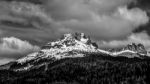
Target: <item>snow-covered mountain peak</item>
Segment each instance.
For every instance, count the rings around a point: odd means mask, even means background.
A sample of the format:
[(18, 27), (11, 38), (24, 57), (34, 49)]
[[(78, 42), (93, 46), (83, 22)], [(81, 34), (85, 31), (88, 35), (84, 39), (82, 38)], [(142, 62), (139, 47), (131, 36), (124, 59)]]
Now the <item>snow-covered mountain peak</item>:
[(35, 53), (30, 54), (27, 56), (18, 60), (19, 63), (24, 63), (28, 61), (35, 60), (35, 59), (37, 60), (45, 58), (48, 59), (54, 58), (55, 59), (60, 59), (68, 57), (83, 57), (85, 54), (90, 53), (96, 53), (101, 51), (98, 48), (97, 44), (91, 41), (89, 37), (88, 37), (83, 33), (76, 33), (74, 34), (64, 34), (62, 38), (56, 41), (47, 43), (46, 45), (42, 47), (40, 51)]
[(83, 33), (76, 33), (74, 34), (64, 34), (61, 39), (57, 40), (56, 41), (47, 43), (45, 46), (43, 46), (39, 52), (32, 53), (16, 61), (19, 66), (21, 63), (21, 67), (17, 69), (17, 71), (28, 70), (32, 68), (35, 68), (40, 66), (45, 65), (45, 63), (58, 60), (65, 58), (71, 58), (82, 57), (89, 56), (91, 54), (102, 54), (107, 56), (111, 56), (115, 57), (120, 56), (131, 58), (137, 57), (140, 58), (145, 58), (143, 57), (147, 56), (147, 52), (142, 44), (134, 44), (136, 43), (129, 44), (125, 47), (120, 49), (115, 49), (111, 51), (107, 51), (105, 50), (99, 49), (96, 43), (91, 41), (91, 39)]
[(87, 44), (91, 42), (90, 37), (87, 36), (83, 33), (78, 33), (72, 34), (68, 33), (70, 34), (64, 34), (61, 40), (68, 40), (66, 41), (73, 40), (77, 40), (83, 43), (87, 43)]
[(64, 48), (73, 46), (76, 47), (80, 47), (78, 46), (83, 47), (81, 49), (86, 47), (97, 48), (98, 48), (97, 44), (91, 41), (89, 37), (88, 37), (83, 33), (77, 33), (73, 34), (64, 34), (62, 38), (57, 41), (51, 42), (50, 42), (41, 48), (43, 49), (58, 48)]
[(83, 43), (86, 43), (91, 42), (90, 38), (88, 37), (83, 33), (77, 33), (73, 34), (65, 34), (63, 35), (63, 39), (62, 40), (70, 41), (73, 40), (77, 40)]

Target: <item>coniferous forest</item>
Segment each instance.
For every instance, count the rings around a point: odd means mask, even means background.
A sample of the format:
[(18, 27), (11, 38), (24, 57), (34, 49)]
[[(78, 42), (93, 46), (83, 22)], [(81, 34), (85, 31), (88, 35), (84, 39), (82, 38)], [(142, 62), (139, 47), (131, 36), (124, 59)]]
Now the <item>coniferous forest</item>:
[(1, 70), (0, 73), (0, 83), (3, 84), (148, 84), (150, 83), (149, 78), (150, 80), (150, 63), (149, 59), (145, 59), (133, 58), (130, 59), (125, 57), (113, 57), (100, 55), (102, 56), (96, 55), (92, 55), (82, 58), (72, 58), (74, 59), (68, 58), (64, 59), (50, 63), (49, 63), (47, 67), (45, 66), (41, 66), (40, 68), (31, 70), (29, 71), (16, 72), (11, 70)]

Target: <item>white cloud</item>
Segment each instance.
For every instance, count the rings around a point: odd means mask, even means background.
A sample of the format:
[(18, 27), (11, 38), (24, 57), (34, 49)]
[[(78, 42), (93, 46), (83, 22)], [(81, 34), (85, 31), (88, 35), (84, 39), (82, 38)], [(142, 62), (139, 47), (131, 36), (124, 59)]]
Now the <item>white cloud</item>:
[(138, 26), (146, 23), (150, 20), (149, 19), (146, 12), (138, 8), (134, 8), (130, 10), (128, 10), (126, 6), (122, 7), (119, 7), (118, 10), (119, 15), (116, 15), (119, 16), (120, 15), (123, 19), (129, 20), (131, 22), (136, 26)]
[(126, 46), (127, 44), (134, 43), (142, 43), (145, 47), (146, 49), (150, 49), (150, 38), (146, 32), (141, 32), (143, 33), (139, 33), (133, 34), (127, 37), (129, 38), (122, 40), (113, 40), (108, 42), (104, 41), (100, 41), (99, 43), (99, 47), (102, 48), (114, 48)]
[(8, 58), (18, 58), (25, 55), (26, 54), (37, 51), (38, 49), (39, 51), (39, 47), (37, 46), (35, 46), (26, 41), (23, 41), (17, 38), (13, 37), (4, 37), (6, 38), (1, 38), (0, 47), (0, 57), (3, 58), (1, 57)]
[(0, 59), (0, 65), (1, 65), (11, 62), (9, 61), (14, 61), (14, 59), (4, 58), (6, 59)]

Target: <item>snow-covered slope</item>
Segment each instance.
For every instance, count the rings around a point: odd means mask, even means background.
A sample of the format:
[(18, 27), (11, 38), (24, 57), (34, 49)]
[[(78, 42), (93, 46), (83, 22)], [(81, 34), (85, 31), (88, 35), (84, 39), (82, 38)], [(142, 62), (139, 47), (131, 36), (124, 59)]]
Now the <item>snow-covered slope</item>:
[(47, 43), (46, 45), (42, 47), (42, 49), (38, 52), (37, 52), (30, 54), (27, 56), (18, 60), (17, 61), (17, 62), (22, 64), (23, 63), (33, 60), (37, 60), (46, 58), (47, 59), (52, 59), (50, 58), (56, 59), (60, 59), (70, 57), (72, 58), (77, 57), (84, 57), (85, 54), (92, 53), (106, 53), (108, 54), (109, 52), (102, 50), (98, 49), (98, 48), (97, 44), (91, 41), (89, 37), (88, 37), (83, 33), (76, 33), (74, 34), (66, 34), (60, 39), (58, 41), (52, 42)]
[(94, 41), (93, 43), (89, 37), (88, 37), (83, 33), (77, 33), (73, 34), (66, 34), (60, 39), (56, 41), (47, 43), (45, 46), (43, 46), (39, 52), (32, 53), (22, 58), (17, 60), (16, 63), (22, 66), (16, 69), (17, 71), (28, 70), (32, 68), (39, 67), (39, 66), (48, 65), (46, 64), (52, 61), (56, 61), (65, 58), (69, 58), (84, 57), (90, 54), (106, 54), (108, 56), (114, 56), (112, 57), (122, 56), (130, 58), (132, 58), (136, 57), (141, 58), (147, 55), (147, 52), (142, 44), (137, 44), (133, 43), (128, 45), (120, 50), (114, 50), (110, 52), (110, 51), (103, 50), (98, 48), (98, 46)]
[(68, 58), (83, 57), (87, 54), (92, 53), (100, 53), (107, 54), (113, 56), (125, 56), (129, 58), (131, 58), (143, 56), (147, 55), (147, 52), (142, 44), (136, 44), (134, 43), (130, 44), (118, 51), (113, 50), (113, 52), (107, 51), (100, 49), (98, 49), (98, 47), (96, 43), (92, 42), (90, 38), (88, 37), (83, 33), (77, 33), (73, 34), (64, 34), (62, 38), (56, 41), (47, 43), (46, 45), (42, 47), (42, 49), (38, 52), (33, 53), (26, 56), (25, 57), (18, 60), (17, 61), (18, 63), (22, 63), (21, 64), (32, 60), (37, 61), (41, 59), (56, 59), (56, 60), (64, 58)]

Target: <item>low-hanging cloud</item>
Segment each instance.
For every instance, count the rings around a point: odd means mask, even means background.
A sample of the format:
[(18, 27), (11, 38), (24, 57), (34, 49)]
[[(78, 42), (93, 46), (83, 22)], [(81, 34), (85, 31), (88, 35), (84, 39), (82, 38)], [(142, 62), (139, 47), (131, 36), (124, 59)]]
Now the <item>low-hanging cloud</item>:
[(14, 61), (16, 59), (6, 58), (0, 58), (0, 65), (1, 65), (11, 62), (9, 61)]
[(0, 41), (1, 41), (0, 44), (0, 58), (18, 58), (30, 53), (34, 52), (39, 50), (39, 47), (37, 46), (35, 46), (26, 41), (23, 41), (17, 38), (13, 37), (4, 37), (6, 38), (1, 38)]
[(102, 48), (117, 48), (125, 46), (128, 44), (135, 43), (142, 43), (145, 47), (145, 48), (149, 50), (150, 48), (150, 39), (149, 35), (145, 32), (140, 32), (142, 33), (135, 33), (127, 37), (127, 39), (121, 40), (113, 40), (108, 42), (104, 41), (100, 41), (99, 43), (99, 47)]

